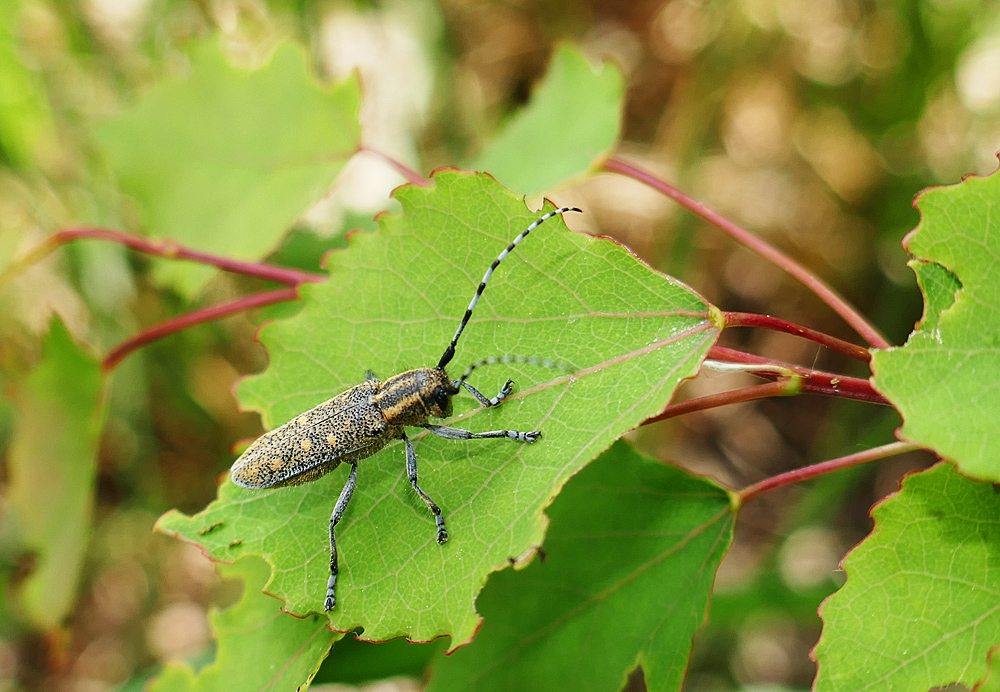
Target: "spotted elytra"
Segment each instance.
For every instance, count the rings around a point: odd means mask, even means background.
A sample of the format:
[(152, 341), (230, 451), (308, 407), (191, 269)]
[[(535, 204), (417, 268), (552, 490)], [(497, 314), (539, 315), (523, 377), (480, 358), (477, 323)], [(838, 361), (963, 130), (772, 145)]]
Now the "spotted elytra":
[(444, 369), (454, 357), (457, 343), (495, 269), (528, 234), (549, 218), (580, 209), (565, 207), (545, 214), (537, 219), (503, 250), (486, 271), (452, 339), (435, 367), (410, 370), (381, 381), (369, 370), (364, 381), (258, 438), (242, 454), (231, 469), (232, 480), (239, 486), (260, 489), (295, 485), (316, 480), (344, 463), (352, 465), (348, 479), (334, 507), (329, 524), (330, 572), (323, 609), (329, 611), (336, 606), (335, 590), (338, 568), (335, 527), (344, 514), (356, 486), (358, 462), (376, 453), (392, 440), (402, 439), (405, 446), (406, 472), (411, 485), (435, 517), (438, 544), (447, 542), (448, 534), (440, 508), (419, 486), (417, 478), (417, 459), (414, 446), (404, 431), (405, 427), (422, 427), (443, 438), (457, 440), (503, 438), (532, 444), (541, 436), (539, 431), (498, 430), (480, 433), (428, 423), (430, 418), (446, 418), (452, 414), (452, 399), (463, 387), (485, 407), (496, 406), (513, 391), (513, 382), (509, 379), (494, 398), (488, 398), (466, 381), (475, 369), (485, 364), (518, 362), (557, 367), (564, 367), (549, 360), (511, 356), (490, 358), (473, 363), (458, 380), (451, 380)]

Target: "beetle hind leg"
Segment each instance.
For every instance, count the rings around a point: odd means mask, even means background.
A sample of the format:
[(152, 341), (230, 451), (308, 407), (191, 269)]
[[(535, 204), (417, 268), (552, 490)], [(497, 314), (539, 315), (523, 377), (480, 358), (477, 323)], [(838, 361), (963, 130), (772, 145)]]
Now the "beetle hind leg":
[(324, 605), (324, 611), (330, 611), (336, 606), (335, 591), (335, 585), (339, 570), (335, 534), (335, 527), (342, 517), (356, 487), (357, 469), (357, 463), (352, 461), (352, 468), (348, 479), (335, 505), (330, 521), (329, 535), (330, 545), (330, 573)]

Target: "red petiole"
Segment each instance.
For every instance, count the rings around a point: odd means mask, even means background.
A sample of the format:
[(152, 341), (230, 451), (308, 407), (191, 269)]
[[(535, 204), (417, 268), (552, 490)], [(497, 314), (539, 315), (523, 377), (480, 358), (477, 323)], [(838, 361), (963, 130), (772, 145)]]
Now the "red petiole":
[(768, 478), (745, 488), (737, 494), (740, 504), (771, 491), (825, 475), (831, 472), (912, 451), (920, 448), (910, 443), (902, 442), (895, 442), (854, 454), (800, 468)]
[(771, 316), (737, 312), (724, 312), (726, 327), (757, 327), (775, 330), (808, 339), (823, 346), (839, 352), (854, 359), (867, 363), (871, 362), (871, 353), (864, 348), (811, 329)]
[[(749, 371), (774, 382), (669, 405), (661, 414), (643, 422), (646, 424), (694, 411), (766, 397), (805, 393), (822, 394), (886, 405), (892, 404), (876, 391), (868, 380), (831, 374), (781, 363), (716, 345), (709, 353), (709, 358), (727, 362), (762, 366)], [(889, 349), (891, 344), (859, 312), (834, 290), (804, 267), (767, 243), (650, 173), (618, 159), (610, 158), (604, 162), (604, 169), (630, 177), (659, 191), (704, 220), (714, 225), (743, 245), (767, 259), (798, 280), (828, 305), (874, 348)], [(893, 443), (888, 445), (779, 475), (744, 490), (738, 495), (742, 503), (772, 489), (812, 478), (838, 469), (879, 459), (913, 449), (911, 444)], [(726, 326), (747, 326), (767, 328), (803, 337), (866, 363), (871, 361), (868, 350), (813, 330), (767, 316), (741, 313), (725, 313)]]
[(78, 239), (96, 239), (118, 243), (150, 255), (172, 259), (186, 259), (242, 275), (285, 284), (286, 288), (246, 296), (224, 304), (195, 310), (167, 320), (128, 339), (111, 351), (102, 362), (102, 369), (109, 372), (128, 355), (140, 347), (189, 327), (257, 307), (295, 299), (298, 287), (305, 283), (316, 283), (327, 279), (324, 275), (256, 262), (241, 261), (188, 248), (172, 241), (151, 239), (105, 228), (81, 227), (60, 230), (27, 255), (10, 266), (0, 279), (0, 287), (26, 268), (39, 261), (66, 243)]
[(637, 167), (612, 157), (603, 163), (607, 170), (625, 175), (654, 188), (698, 216), (719, 228), (743, 245), (764, 257), (791, 275), (812, 291), (834, 310), (872, 346), (881, 349), (889, 348), (891, 344), (861, 314), (833, 289), (801, 265), (772, 246), (682, 192), (668, 183)]

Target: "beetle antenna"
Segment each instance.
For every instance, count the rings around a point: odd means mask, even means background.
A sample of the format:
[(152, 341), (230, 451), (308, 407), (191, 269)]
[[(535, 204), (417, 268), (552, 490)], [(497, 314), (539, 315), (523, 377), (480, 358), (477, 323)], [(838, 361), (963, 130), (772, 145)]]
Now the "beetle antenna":
[(456, 384), (460, 385), (466, 381), (473, 371), (484, 365), (506, 363), (512, 363), (536, 365), (548, 368), (561, 370), (571, 374), (577, 372), (577, 368), (567, 363), (549, 359), (516, 355), (505, 355), (490, 357), (476, 362), (468, 367)]
[(457, 342), (468, 322), (493, 272), (504, 258), (532, 231), (549, 218), (572, 211), (581, 212), (577, 207), (564, 207), (545, 214), (532, 223), (529, 227), (517, 236), (500, 254), (487, 270), (473, 297), (451, 342), (442, 356), (436, 368), (441, 370), (453, 359)]

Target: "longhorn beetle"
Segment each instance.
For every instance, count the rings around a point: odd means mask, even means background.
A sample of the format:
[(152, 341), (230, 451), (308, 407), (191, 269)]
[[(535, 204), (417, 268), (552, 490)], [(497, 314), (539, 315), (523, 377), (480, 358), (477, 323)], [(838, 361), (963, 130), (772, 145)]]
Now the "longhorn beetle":
[(329, 532), (331, 561), (324, 610), (335, 608), (335, 587), (338, 569), (335, 527), (342, 517), (356, 487), (358, 462), (376, 453), (393, 439), (402, 439), (405, 445), (406, 473), (413, 488), (435, 516), (438, 544), (447, 541), (448, 535), (440, 508), (418, 485), (416, 452), (404, 430), (406, 426), (422, 427), (445, 439), (459, 440), (501, 438), (530, 443), (537, 441), (541, 433), (501, 430), (479, 433), (428, 423), (429, 417), (444, 418), (452, 414), (452, 398), (464, 387), (485, 407), (496, 406), (513, 391), (513, 382), (509, 379), (494, 398), (489, 399), (465, 380), (478, 367), (487, 363), (518, 362), (554, 365), (550, 362), (519, 358), (491, 358), (472, 364), (458, 380), (451, 380), (444, 370), (455, 355), (455, 347), (495, 269), (528, 234), (549, 218), (579, 209), (561, 208), (541, 216), (511, 242), (487, 269), (452, 339), (435, 367), (410, 370), (381, 381), (369, 370), (364, 381), (260, 437), (249, 446), (231, 468), (231, 478), (238, 485), (250, 488), (269, 488), (295, 485), (316, 480), (343, 463), (351, 464), (350, 475), (332, 511)]

